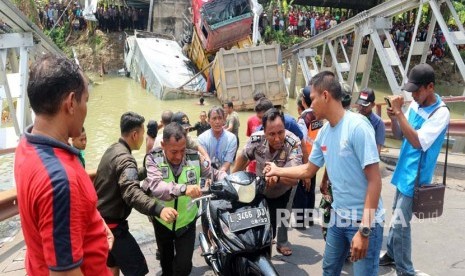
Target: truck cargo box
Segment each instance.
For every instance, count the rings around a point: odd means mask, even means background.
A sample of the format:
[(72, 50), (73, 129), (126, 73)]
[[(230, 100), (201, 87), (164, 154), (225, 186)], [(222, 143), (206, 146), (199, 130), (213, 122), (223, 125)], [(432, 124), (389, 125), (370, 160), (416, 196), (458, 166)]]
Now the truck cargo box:
[(236, 110), (252, 110), (255, 105), (253, 98), (254, 92), (262, 92), (276, 105), (283, 106), (287, 101), (287, 94), (284, 86), (284, 82), (280, 59), (280, 45), (262, 45), (248, 48), (227, 50), (221, 49), (217, 52), (213, 68), (214, 81), (218, 99), (223, 103), (228, 101), (232, 101)]

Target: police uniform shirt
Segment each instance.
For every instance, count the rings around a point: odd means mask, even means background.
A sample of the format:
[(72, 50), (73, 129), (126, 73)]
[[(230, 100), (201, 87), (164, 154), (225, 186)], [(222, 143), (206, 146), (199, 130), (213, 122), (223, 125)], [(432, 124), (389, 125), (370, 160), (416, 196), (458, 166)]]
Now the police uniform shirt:
[[(302, 164), (302, 152), (299, 138), (291, 132), (285, 129), (285, 137), (284, 146), (279, 150), (272, 153), (269, 148), (269, 144), (265, 137), (264, 131), (255, 132), (249, 139), (244, 149), (243, 153), (244, 157), (251, 161), (256, 160), (257, 161), (256, 174), (259, 176), (263, 176), (263, 170), (265, 166), (265, 162), (274, 162), (279, 167), (290, 167), (297, 166)], [(279, 183), (274, 187), (272, 188), (267, 187), (265, 191), (265, 196), (269, 198), (276, 198), (282, 195), (292, 187), (290, 186)]]

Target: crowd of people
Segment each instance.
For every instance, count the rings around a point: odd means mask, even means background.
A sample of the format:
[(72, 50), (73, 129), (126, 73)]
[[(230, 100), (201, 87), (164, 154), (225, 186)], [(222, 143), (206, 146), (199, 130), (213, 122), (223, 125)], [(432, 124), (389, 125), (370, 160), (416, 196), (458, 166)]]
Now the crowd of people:
[[(403, 96), (391, 96), (388, 112), (396, 137), (403, 139), (399, 160), (391, 182), (398, 188), (393, 205), (393, 217), (402, 216), (404, 223), (393, 223), (389, 230), (386, 254), (380, 258), (383, 235), (384, 216), (379, 165), (379, 152), (384, 143), (384, 124), (373, 111), (376, 92), (371, 88), (362, 89), (356, 103), (359, 112), (349, 111), (351, 90), (341, 85), (333, 73), (324, 71), (314, 76), (302, 90), (296, 106), (300, 114), (297, 119), (277, 109), (266, 95), (258, 91), (254, 95), (256, 114), (247, 119), (247, 138), (244, 149), (239, 148), (240, 121), (231, 101), (201, 112), (198, 123), (191, 125), (188, 115), (183, 112), (162, 111), (160, 121), (148, 120), (146, 132), (145, 117), (131, 111), (124, 112), (120, 119), (120, 138), (103, 153), (93, 182), (84, 170), (85, 162), (83, 153), (87, 140), (83, 126), (87, 114), (88, 84), (81, 69), (67, 58), (47, 54), (32, 64), (27, 91), (30, 103), (36, 115), (34, 124), (27, 129), (17, 148), (15, 158), (15, 176), (20, 215), (26, 246), (26, 269), (29, 275), (46, 275), (54, 271), (65, 271), (79, 275), (133, 275), (148, 274), (147, 262), (139, 246), (129, 230), (128, 217), (133, 208), (149, 217), (153, 225), (163, 275), (187, 275), (191, 274), (194, 249), (197, 207), (189, 206), (190, 199), (203, 195), (200, 186), (201, 178), (208, 176), (218, 180), (233, 172), (248, 170), (266, 178), (264, 195), (269, 207), (272, 232), (279, 253), (285, 256), (292, 255), (292, 247), (287, 234), (289, 227), (278, 214), (284, 210), (303, 211), (311, 217), (297, 217), (295, 228), (315, 227), (311, 210), (315, 208), (315, 174), (322, 166), (327, 167), (319, 189), (332, 208), (325, 234), (326, 245), (323, 260), (323, 275), (339, 275), (345, 260), (349, 258), (353, 263), (354, 275), (377, 275), (379, 265), (395, 265), (398, 275), (414, 275), (411, 253), (410, 221), (412, 217), (412, 198), (415, 179), (420, 176), (420, 183), (430, 183), (449, 120), (449, 112), (435, 91), (435, 80), (433, 68), (426, 64), (417, 65), (410, 71), (403, 89), (412, 93), (413, 100), (405, 114), (401, 109), (404, 103)], [(131, 152), (141, 148), (145, 140), (147, 153), (141, 165), (137, 163)], [(197, 140), (188, 134), (197, 130)]]
[[(97, 22), (97, 28), (105, 32), (129, 31), (137, 29), (142, 30), (146, 29), (148, 15), (148, 11), (131, 6), (102, 5), (98, 6), (94, 15)], [(67, 5), (57, 2), (52, 2), (45, 4), (43, 8), (39, 8), (38, 12), (40, 21), (44, 29), (52, 29), (55, 25), (61, 27), (65, 23), (70, 23), (74, 30), (84, 30), (87, 26), (87, 21), (83, 13), (83, 8), (76, 0)]]
[(271, 23), (275, 31), (285, 31), (290, 34), (308, 38), (333, 27), (346, 20), (346, 16), (333, 15), (328, 12), (323, 13), (312, 11), (303, 11), (305, 10), (291, 8), (291, 9), (287, 15), (277, 9), (273, 11), (273, 15), (271, 19)]

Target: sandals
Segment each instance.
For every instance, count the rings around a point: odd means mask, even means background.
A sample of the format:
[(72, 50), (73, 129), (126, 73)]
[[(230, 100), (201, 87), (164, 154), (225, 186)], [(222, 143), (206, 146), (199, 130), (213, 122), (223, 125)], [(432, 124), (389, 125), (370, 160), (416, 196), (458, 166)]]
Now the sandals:
[(292, 249), (288, 248), (290, 247), (282, 246), (284, 247), (278, 247), (276, 248), (278, 252), (284, 256), (288, 256), (292, 255)]

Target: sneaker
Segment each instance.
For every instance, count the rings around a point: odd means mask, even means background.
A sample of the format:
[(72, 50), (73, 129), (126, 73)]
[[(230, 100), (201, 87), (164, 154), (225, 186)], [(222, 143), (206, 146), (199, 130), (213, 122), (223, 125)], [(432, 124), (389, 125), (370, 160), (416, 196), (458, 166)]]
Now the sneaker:
[(379, 265), (382, 266), (387, 266), (394, 265), (395, 263), (394, 259), (390, 257), (386, 252), (379, 260)]

